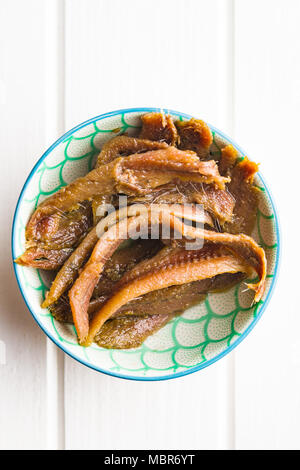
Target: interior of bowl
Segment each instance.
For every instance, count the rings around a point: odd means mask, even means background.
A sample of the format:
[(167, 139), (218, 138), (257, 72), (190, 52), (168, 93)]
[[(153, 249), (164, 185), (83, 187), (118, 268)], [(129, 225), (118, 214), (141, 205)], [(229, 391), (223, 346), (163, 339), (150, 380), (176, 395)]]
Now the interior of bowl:
[[(267, 286), (262, 300), (253, 306), (253, 295), (243, 282), (224, 292), (208, 294), (207, 299), (198, 305), (188, 309), (180, 316), (173, 319), (163, 328), (144, 342), (139, 348), (128, 350), (108, 350), (99, 347), (95, 344), (87, 348), (78, 345), (74, 326), (56, 322), (47, 309), (42, 309), (40, 305), (48, 288), (49, 280), (43, 271), (15, 265), (15, 270), (20, 289), (28, 307), (37, 322), (48, 336), (67, 353), (77, 360), (94, 369), (119, 377), (149, 380), (177, 377), (203, 368), (222, 357), (240, 342), (252, 328), (265, 308), (275, 282), (279, 252), (279, 241), (278, 222), (270, 194), (261, 176), (257, 175), (255, 183), (260, 188), (257, 221), (252, 236), (265, 249), (267, 260)], [(157, 109), (151, 108), (123, 110), (101, 115), (78, 126), (67, 133), (52, 146), (40, 159), (26, 181), (17, 205), (13, 227), (12, 248), (14, 259), (24, 251), (25, 241), (25, 226), (30, 215), (39, 203), (62, 187), (91, 170), (96, 156), (104, 143), (112, 137), (125, 132), (133, 136), (138, 132), (140, 125), (140, 115)], [(219, 152), (224, 143), (233, 143), (242, 158), (244, 154), (238, 146), (219, 131), (211, 126), (214, 139), (215, 152)], [(165, 110), (177, 119), (185, 120), (191, 117), (181, 113)]]

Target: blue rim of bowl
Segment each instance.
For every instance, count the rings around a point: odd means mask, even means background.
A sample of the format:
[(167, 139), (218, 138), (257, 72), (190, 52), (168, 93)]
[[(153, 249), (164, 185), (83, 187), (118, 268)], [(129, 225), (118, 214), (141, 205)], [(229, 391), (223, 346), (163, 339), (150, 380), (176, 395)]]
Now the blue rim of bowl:
[[(280, 254), (281, 250), (280, 241), (280, 230), (276, 207), (272, 196), (263, 178), (260, 173), (258, 175), (263, 185), (270, 200), (274, 214), (275, 219), (276, 233), (277, 249), (274, 273), (271, 285), (270, 285), (267, 296), (258, 313), (251, 323), (237, 340), (231, 345), (214, 357), (198, 365), (191, 367), (184, 371), (168, 375), (151, 377), (122, 374), (109, 371), (96, 366), (84, 360), (67, 350), (41, 323), (38, 317), (31, 309), (25, 293), (22, 288), (17, 270), (17, 266), (14, 262), (15, 256), (14, 252), (15, 244), (15, 225), (23, 195), (35, 172), (38, 167), (42, 162), (53, 150), (56, 147), (75, 132), (96, 121), (121, 114), (139, 112), (148, 112), (163, 111), (170, 114), (188, 119), (193, 118), (190, 115), (168, 109), (160, 108), (145, 107), (141, 108), (134, 108), (122, 109), (102, 114), (85, 121), (68, 131), (52, 144), (39, 159), (32, 169), (24, 184), (17, 202), (13, 220), (11, 244), (12, 256), (15, 274), (19, 288), (25, 303), (32, 316), (39, 326), (47, 336), (51, 340), (62, 350), (73, 359), (92, 369), (110, 376), (129, 380), (146, 381), (158, 381), (182, 377), (198, 371), (207, 367), (216, 362), (228, 354), (242, 342), (254, 327), (262, 316), (268, 305), (273, 293), (278, 276), (280, 261)], [(246, 154), (232, 139), (218, 129), (208, 123), (211, 130), (215, 132), (221, 137), (232, 144), (242, 155)]]

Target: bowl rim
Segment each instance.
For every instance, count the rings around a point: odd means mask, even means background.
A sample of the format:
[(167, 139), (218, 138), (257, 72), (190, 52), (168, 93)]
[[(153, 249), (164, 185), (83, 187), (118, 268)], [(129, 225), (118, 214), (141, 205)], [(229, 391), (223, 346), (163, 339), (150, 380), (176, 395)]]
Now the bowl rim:
[[(145, 107), (137, 107), (121, 109), (101, 114), (82, 122), (65, 133), (52, 144), (42, 155), (35, 164), (29, 174), (23, 186), (17, 201), (12, 224), (11, 247), (14, 270), (18, 286), (24, 301), (30, 313), (36, 322), (49, 339), (65, 353), (73, 359), (86, 366), (96, 371), (110, 376), (129, 380), (142, 381), (159, 381), (177, 378), (185, 376), (201, 370), (220, 360), (238, 346), (249, 334), (262, 316), (268, 305), (272, 296), (277, 281), (281, 257), (281, 234), (277, 211), (274, 199), (263, 177), (259, 171), (258, 175), (265, 189), (271, 203), (274, 215), (275, 222), (277, 247), (275, 265), (273, 278), (266, 297), (257, 315), (246, 329), (236, 340), (233, 344), (229, 346), (214, 357), (202, 363), (179, 372), (160, 376), (138, 376), (127, 374), (123, 374), (103, 369), (86, 361), (70, 351), (52, 335), (40, 321), (37, 315), (30, 306), (20, 282), (15, 261), (15, 252), (16, 223), (23, 195), (38, 167), (51, 152), (61, 143), (75, 132), (94, 122), (122, 114), (138, 112), (142, 113), (163, 111), (163, 112), (188, 119), (193, 117), (191, 115), (165, 108)], [(233, 145), (238, 151), (244, 155), (246, 154), (237, 143), (217, 128), (207, 123), (211, 130), (215, 132), (221, 137)]]

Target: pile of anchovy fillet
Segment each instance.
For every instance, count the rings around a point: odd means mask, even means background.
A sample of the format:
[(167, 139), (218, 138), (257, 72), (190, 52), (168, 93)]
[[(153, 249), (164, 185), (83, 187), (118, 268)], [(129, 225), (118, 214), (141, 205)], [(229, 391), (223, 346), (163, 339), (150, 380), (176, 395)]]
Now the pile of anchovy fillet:
[[(209, 127), (202, 120), (176, 121), (160, 112), (141, 115), (142, 127), (138, 137), (119, 135), (106, 142), (99, 155), (94, 169), (86, 175), (77, 179), (41, 203), (32, 215), (26, 226), (26, 250), (16, 261), (20, 265), (55, 271), (55, 278), (42, 306), (48, 308), (58, 321), (74, 323), (80, 344), (88, 346), (94, 341), (104, 348), (131, 348), (139, 346), (145, 339), (187, 308), (200, 302), (208, 292), (223, 290), (253, 275), (257, 278), (255, 283), (247, 282), (247, 287), (254, 291), (254, 302), (258, 302), (263, 295), (266, 273), (266, 259), (264, 251), (250, 235), (255, 224), (259, 190), (252, 182), (258, 166), (246, 157), (241, 159), (231, 144), (217, 150)], [(127, 208), (120, 205), (120, 195), (127, 195)], [(154, 226), (158, 236), (150, 237)], [(162, 235), (168, 226), (170, 237)], [(113, 206), (114, 213), (102, 209)], [(131, 233), (139, 233), (140, 237), (132, 237)], [(199, 204), (203, 211), (196, 210)]]

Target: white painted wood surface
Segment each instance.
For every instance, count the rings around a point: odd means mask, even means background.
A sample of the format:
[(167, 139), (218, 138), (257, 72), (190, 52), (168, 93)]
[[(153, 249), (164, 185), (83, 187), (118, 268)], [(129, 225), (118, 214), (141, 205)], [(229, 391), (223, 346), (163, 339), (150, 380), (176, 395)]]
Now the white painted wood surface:
[[(297, 147), (300, 117), (300, 2), (296, 0), (151, 0), (12, 0), (0, 0), (0, 58), (1, 224), (0, 341), (6, 345), (6, 364), (0, 356), (0, 448), (134, 449), (300, 448), (300, 354), (297, 264), (299, 260), (297, 242), (299, 221), (297, 217), (299, 156)], [(11, 222), (15, 204), (25, 178), (41, 153), (62, 133), (85, 119), (110, 110), (136, 106), (159, 106), (183, 111), (201, 117), (233, 136), (258, 162), (275, 196), (282, 226), (283, 244), (281, 274), (272, 300), (265, 314), (249, 337), (230, 355), (201, 372), (176, 380), (154, 383), (140, 383), (111, 378), (88, 369), (66, 356), (47, 340), (32, 319), (22, 300), (13, 275), (9, 250)]]

